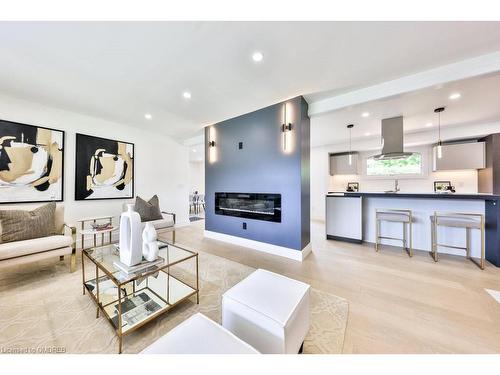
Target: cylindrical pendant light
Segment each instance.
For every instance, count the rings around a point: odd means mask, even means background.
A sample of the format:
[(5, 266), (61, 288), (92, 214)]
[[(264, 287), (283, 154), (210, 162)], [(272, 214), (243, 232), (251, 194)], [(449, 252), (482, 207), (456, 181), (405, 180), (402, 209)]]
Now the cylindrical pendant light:
[(355, 126), (352, 124), (347, 125), (347, 127), (349, 130), (349, 152), (348, 157), (349, 161), (349, 165), (352, 165), (352, 128)]
[(445, 107), (439, 107), (435, 109), (434, 112), (438, 114), (438, 137), (437, 152), (437, 156), (440, 160), (442, 157), (442, 150), (441, 131), (440, 127), (441, 125), (440, 121), (441, 111), (442, 113), (445, 109)]

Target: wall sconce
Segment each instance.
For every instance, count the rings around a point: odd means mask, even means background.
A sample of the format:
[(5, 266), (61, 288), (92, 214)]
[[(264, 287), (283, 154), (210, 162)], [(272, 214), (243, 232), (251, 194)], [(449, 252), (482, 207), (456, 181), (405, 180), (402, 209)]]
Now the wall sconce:
[(216, 130), (212, 127), (211, 126), (208, 130), (208, 139), (209, 137), (208, 146), (208, 161), (211, 163), (215, 162), (217, 157), (216, 152), (215, 131)]
[(289, 109), (287, 103), (285, 103), (283, 107), (283, 119), (281, 127), (281, 129), (283, 140), (283, 150), (286, 154), (287, 153), (291, 152), (292, 148), (292, 124), (290, 121)]

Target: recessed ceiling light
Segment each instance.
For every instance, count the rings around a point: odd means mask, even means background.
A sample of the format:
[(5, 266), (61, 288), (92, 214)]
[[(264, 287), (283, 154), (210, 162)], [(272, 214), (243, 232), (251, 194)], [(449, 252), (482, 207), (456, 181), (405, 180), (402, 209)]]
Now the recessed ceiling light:
[(196, 149), (192, 149), (192, 152), (196, 152)]
[(187, 92), (183, 92), (183, 94), (182, 94), (185, 99), (191, 99), (191, 93), (186, 91)]
[(370, 113), (368, 112), (364, 112), (360, 115), (365, 118), (370, 116)]
[(363, 135), (368, 136), (372, 135), (371, 134), (370, 132), (367, 132)]
[(263, 55), (262, 53), (257, 51), (252, 54), (252, 60), (255, 62), (261, 62), (263, 59)]
[(148, 113), (147, 112), (144, 116), (146, 119), (151, 120), (152, 119), (152, 115)]
[(458, 99), (462, 96), (461, 95), (460, 93), (454, 93), (450, 95), (449, 98), (449, 99), (454, 100)]
[(427, 123), (425, 126), (428, 127), (432, 127), (433, 126), (432, 122)]

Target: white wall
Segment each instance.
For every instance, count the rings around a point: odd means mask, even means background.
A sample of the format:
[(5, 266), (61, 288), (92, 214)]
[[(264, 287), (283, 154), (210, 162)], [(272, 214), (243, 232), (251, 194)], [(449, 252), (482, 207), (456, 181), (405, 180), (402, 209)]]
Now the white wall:
[(189, 161), (190, 177), (189, 190), (191, 194), (195, 191), (198, 191), (198, 193), (203, 194), (205, 193), (205, 167), (203, 162), (195, 161), (197, 162)]
[(188, 205), (189, 183), (188, 148), (183, 146), (166, 136), (143, 129), (116, 123), (85, 115), (49, 107), (0, 94), (0, 119), (64, 130), (65, 134), (65, 151), (64, 160), (65, 166), (64, 197), (66, 221), (71, 223), (80, 218), (104, 215), (119, 215), (124, 200), (74, 201), (75, 132), (131, 142), (135, 144), (135, 194), (148, 199), (154, 194), (158, 194), (163, 209), (177, 213), (177, 223), (188, 223)]

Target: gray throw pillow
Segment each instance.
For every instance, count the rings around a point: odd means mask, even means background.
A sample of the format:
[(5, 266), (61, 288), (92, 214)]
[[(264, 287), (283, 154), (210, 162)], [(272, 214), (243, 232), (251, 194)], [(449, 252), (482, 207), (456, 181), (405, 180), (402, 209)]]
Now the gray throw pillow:
[(135, 211), (139, 213), (142, 222), (144, 222), (163, 219), (159, 205), (159, 199), (157, 195), (155, 195), (147, 202), (138, 196), (136, 197), (135, 206)]
[(55, 215), (56, 203), (52, 202), (30, 211), (24, 210), (0, 210), (0, 219), (2, 230), (1, 238), (4, 243), (31, 239), (50, 236), (55, 234)]

